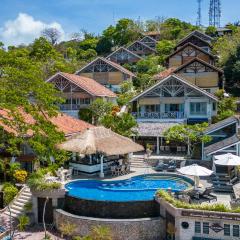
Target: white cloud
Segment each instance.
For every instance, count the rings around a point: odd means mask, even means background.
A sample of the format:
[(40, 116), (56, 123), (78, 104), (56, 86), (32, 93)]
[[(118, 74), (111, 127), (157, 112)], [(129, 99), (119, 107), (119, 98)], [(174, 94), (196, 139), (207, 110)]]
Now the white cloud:
[(60, 32), (62, 36), (62, 40), (64, 39), (65, 35), (64, 31), (61, 25), (57, 22), (46, 23), (38, 20), (35, 20), (32, 16), (25, 13), (19, 13), (16, 19), (12, 20), (9, 20), (5, 22), (3, 27), (0, 28), (0, 41), (1, 41), (6, 45), (13, 45), (26, 44), (31, 43), (34, 39), (39, 37), (41, 35), (41, 31), (46, 28), (52, 27), (58, 29)]

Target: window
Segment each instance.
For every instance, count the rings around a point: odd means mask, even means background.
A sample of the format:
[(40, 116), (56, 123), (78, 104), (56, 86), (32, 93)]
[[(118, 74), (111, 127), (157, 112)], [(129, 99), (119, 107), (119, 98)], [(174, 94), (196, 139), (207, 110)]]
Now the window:
[(230, 225), (228, 224), (224, 224), (224, 236), (230, 236)]
[(207, 222), (203, 222), (203, 233), (205, 234), (209, 234), (209, 223)]
[(201, 233), (201, 222), (195, 222), (195, 233)]
[(212, 110), (215, 111), (216, 111), (216, 103), (212, 103)]
[(80, 104), (87, 104), (85, 105), (90, 104), (90, 99), (88, 98), (81, 98), (80, 100)]
[(239, 237), (240, 235), (240, 230), (239, 225), (233, 225), (233, 237)]
[(190, 103), (190, 114), (195, 115), (206, 115), (207, 113), (207, 103), (203, 102), (194, 102)]

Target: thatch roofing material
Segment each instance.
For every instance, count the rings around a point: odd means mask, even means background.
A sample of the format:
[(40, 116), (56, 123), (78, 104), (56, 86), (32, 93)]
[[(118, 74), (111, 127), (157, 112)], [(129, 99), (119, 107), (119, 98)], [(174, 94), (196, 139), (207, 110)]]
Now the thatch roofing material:
[(143, 151), (145, 149), (140, 145), (135, 143), (130, 139), (122, 136), (104, 127), (94, 127), (83, 132), (75, 135), (69, 138), (64, 142), (58, 146), (61, 149), (72, 152), (76, 152), (82, 154), (91, 154), (100, 153), (106, 156), (125, 154), (135, 152)]

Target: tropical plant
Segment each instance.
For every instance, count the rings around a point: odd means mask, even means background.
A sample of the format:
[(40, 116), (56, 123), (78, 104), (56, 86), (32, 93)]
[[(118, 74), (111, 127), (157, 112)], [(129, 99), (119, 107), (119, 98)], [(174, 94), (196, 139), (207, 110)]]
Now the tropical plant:
[(20, 169), (20, 163), (14, 162), (16, 163), (11, 163), (11, 160), (8, 158), (3, 158), (5, 159), (0, 159), (0, 172), (2, 172), (4, 177), (4, 182), (8, 181), (7, 180), (7, 178), (12, 179), (13, 177), (13, 175), (15, 171)]
[(73, 236), (73, 235), (75, 231), (77, 226), (76, 225), (71, 223), (67, 221), (68, 222), (62, 222), (59, 227), (59, 229), (61, 233), (62, 237), (66, 236), (68, 237)]
[(26, 228), (26, 227), (30, 222), (30, 221), (29, 217), (25, 215), (22, 215), (18, 217), (18, 223), (17, 228), (18, 226), (19, 231), (23, 232)]
[(238, 208), (232, 209), (221, 203), (209, 204), (190, 204), (174, 198), (172, 195), (167, 192), (163, 190), (159, 190), (158, 192), (157, 190), (157, 196), (163, 199), (177, 208), (189, 209), (202, 210), (217, 212), (225, 212), (240, 213), (240, 208)]
[(101, 119), (101, 124), (107, 128), (109, 128), (113, 131), (123, 136), (130, 137), (136, 133), (133, 129), (133, 128), (137, 126), (137, 123), (135, 118), (129, 113), (122, 113), (116, 114), (114, 111), (113, 113), (106, 115)]
[(27, 175), (27, 171), (23, 170), (16, 170), (13, 175), (15, 179), (18, 183), (24, 183), (26, 180), (28, 173)]
[(188, 147), (188, 156), (192, 156), (194, 149), (198, 144), (210, 142), (212, 138), (208, 135), (204, 134), (204, 132), (208, 126), (208, 123), (203, 123), (201, 124), (189, 125), (185, 124), (177, 125), (170, 128), (166, 131), (164, 132), (164, 136), (168, 142), (172, 142), (187, 143)]
[(24, 207), (24, 211), (27, 212), (33, 211), (32, 210), (33, 205), (31, 201), (26, 203), (25, 203)]
[(92, 240), (112, 240), (113, 238), (113, 236), (109, 227), (103, 226), (94, 226), (91, 231), (90, 234), (90, 238), (91, 236)]

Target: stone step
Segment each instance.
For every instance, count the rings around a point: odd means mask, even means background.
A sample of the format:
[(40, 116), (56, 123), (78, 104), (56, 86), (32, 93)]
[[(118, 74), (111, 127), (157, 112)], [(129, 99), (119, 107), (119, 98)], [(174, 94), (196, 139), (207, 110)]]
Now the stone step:
[(25, 203), (29, 202), (25, 199), (18, 198), (14, 203), (17, 203), (15, 204), (19, 205), (22, 204), (20, 205), (25, 205)]
[(17, 199), (23, 200), (21, 201), (26, 201), (26, 202), (30, 200), (31, 198), (31, 196), (22, 196), (22, 195)]
[(23, 192), (19, 195), (21, 196), (25, 196), (30, 197), (33, 195), (31, 193), (27, 192)]
[(24, 210), (24, 207), (23, 206), (19, 206), (14, 203), (11, 207), (12, 210), (20, 211), (20, 212)]

